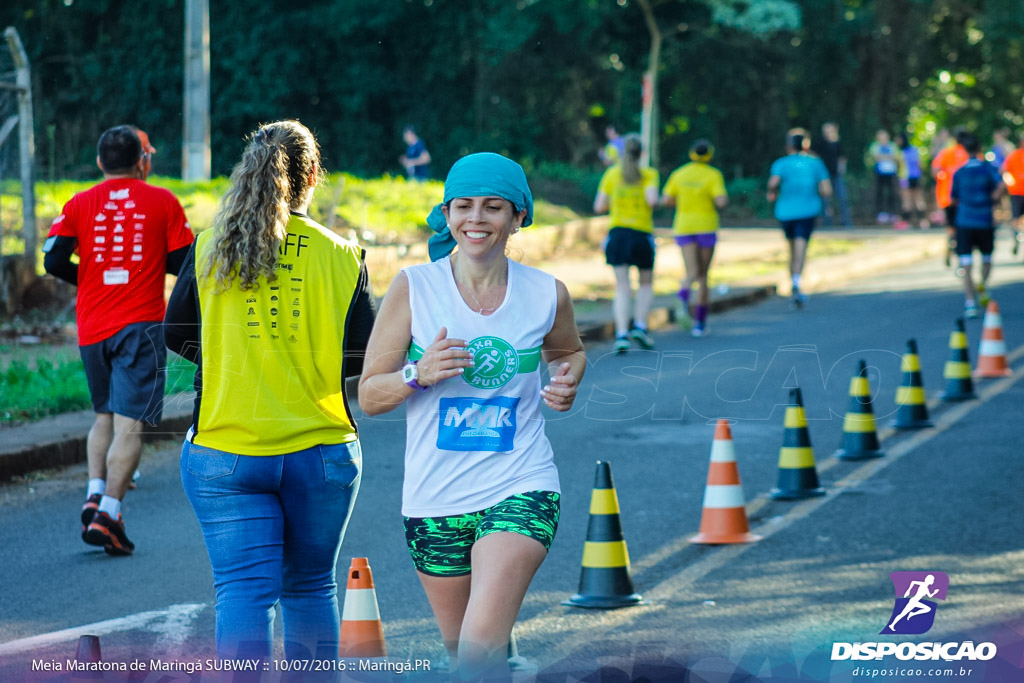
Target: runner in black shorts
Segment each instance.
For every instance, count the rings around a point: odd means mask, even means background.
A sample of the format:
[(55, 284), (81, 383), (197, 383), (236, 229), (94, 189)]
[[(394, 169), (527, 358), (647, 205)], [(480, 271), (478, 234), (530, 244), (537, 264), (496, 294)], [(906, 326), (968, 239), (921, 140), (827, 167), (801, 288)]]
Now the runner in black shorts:
[(767, 200), (775, 203), (774, 214), (782, 226), (789, 248), (789, 265), (792, 282), (791, 296), (794, 307), (799, 308), (804, 304), (805, 296), (801, 289), (802, 271), (805, 263), (807, 246), (817, 218), (824, 209), (823, 199), (830, 198), (832, 190), (827, 170), (821, 160), (806, 153), (805, 136), (803, 129), (793, 129), (787, 137), (786, 148), (788, 154), (772, 163), (767, 189)]
[[(622, 160), (607, 170), (602, 177), (594, 203), (594, 211), (599, 214), (609, 212), (611, 227), (605, 249), (607, 263), (613, 267), (616, 281), (616, 290), (613, 308), (616, 337), (613, 350), (621, 354), (630, 349), (630, 338), (643, 349), (652, 349), (654, 343), (647, 330), (647, 319), (653, 300), (653, 269), (655, 257), (652, 211), (659, 199), (659, 184), (658, 173), (655, 169), (640, 166), (642, 147), (639, 135), (626, 135)], [(631, 265), (639, 270), (639, 279), (632, 325), (630, 325), (630, 307), (633, 295), (629, 274)]]
[[(982, 309), (988, 304), (987, 283), (991, 271), (995, 229), (993, 207), (1000, 199), (1005, 188), (998, 170), (981, 156), (981, 145), (977, 137), (972, 134), (964, 134), (961, 141), (971, 159), (954, 174), (951, 193), (952, 203), (955, 207), (956, 249), (960, 266), (957, 273), (963, 276), (965, 292), (965, 317), (976, 318), (980, 313), (979, 304)], [(972, 253), (976, 248), (982, 255), (981, 279), (976, 292), (972, 278)], [(977, 293), (978, 302), (974, 301)]]

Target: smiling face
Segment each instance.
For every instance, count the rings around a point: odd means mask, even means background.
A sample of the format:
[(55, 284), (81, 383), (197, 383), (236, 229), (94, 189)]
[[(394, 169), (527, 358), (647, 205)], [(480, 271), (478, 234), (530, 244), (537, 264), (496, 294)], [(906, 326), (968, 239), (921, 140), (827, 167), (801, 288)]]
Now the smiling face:
[(511, 202), (499, 197), (459, 197), (442, 206), (442, 210), (461, 251), (466, 250), (482, 253), (499, 247), (503, 253), (508, 237), (520, 227), (525, 217), (525, 210), (517, 213)]

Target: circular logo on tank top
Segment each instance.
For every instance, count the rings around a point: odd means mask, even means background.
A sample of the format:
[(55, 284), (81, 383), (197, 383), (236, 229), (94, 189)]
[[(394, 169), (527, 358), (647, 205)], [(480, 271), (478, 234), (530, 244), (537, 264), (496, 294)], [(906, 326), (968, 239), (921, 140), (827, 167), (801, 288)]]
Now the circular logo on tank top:
[(464, 371), (462, 378), (472, 386), (484, 389), (497, 389), (508, 383), (518, 373), (519, 363), (518, 354), (512, 345), (503, 339), (497, 337), (483, 336), (469, 342), (467, 349), (472, 354), (474, 365)]

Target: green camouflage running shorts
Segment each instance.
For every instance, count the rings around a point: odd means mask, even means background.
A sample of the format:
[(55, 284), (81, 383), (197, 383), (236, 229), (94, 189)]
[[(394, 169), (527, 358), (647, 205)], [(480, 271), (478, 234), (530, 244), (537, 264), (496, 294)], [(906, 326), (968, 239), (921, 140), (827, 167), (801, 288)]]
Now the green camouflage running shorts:
[(474, 542), (485, 535), (496, 532), (510, 532), (525, 535), (538, 541), (549, 549), (557, 529), (560, 510), (560, 494), (547, 491), (532, 491), (513, 495), (482, 511), (444, 517), (404, 518), (407, 542), (417, 570), (431, 576), (461, 576), (471, 573), (471, 552)]

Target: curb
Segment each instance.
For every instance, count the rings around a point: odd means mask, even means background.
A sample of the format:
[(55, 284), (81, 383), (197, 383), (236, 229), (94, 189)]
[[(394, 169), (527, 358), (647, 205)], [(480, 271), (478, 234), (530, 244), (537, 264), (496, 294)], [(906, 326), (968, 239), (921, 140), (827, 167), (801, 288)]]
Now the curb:
[[(87, 460), (87, 442), (88, 432), (93, 420), (93, 411), (81, 411), (49, 419), (43, 428), (49, 427), (54, 439), (20, 446), (16, 444), (12, 450), (5, 449), (0, 454), (0, 482), (9, 482), (14, 478), (33, 471), (76, 464)], [(186, 411), (179, 409), (168, 411), (158, 427), (145, 426), (142, 442), (151, 443), (166, 440), (183, 438), (192, 421), (192, 408)], [(167, 396), (167, 405), (177, 404), (182, 396), (191, 397), (187, 395)], [(30, 423), (30, 427), (40, 428), (40, 423)], [(7, 431), (13, 431), (20, 428), (14, 427)]]

